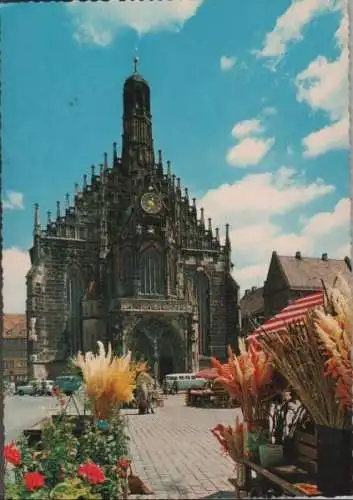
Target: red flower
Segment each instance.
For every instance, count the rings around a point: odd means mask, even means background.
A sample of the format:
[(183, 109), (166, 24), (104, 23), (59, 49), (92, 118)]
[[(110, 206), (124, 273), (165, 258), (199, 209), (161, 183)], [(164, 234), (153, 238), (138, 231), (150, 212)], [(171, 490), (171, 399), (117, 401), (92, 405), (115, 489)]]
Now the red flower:
[(121, 459), (118, 461), (118, 465), (121, 470), (125, 471), (129, 468), (130, 464), (130, 460), (125, 459)]
[(58, 387), (54, 387), (52, 391), (52, 396), (59, 396), (59, 391)]
[(24, 480), (27, 490), (32, 491), (39, 489), (43, 487), (45, 482), (45, 478), (44, 475), (38, 472), (28, 472), (24, 474)]
[(8, 462), (15, 466), (19, 465), (21, 461), (21, 456), (20, 452), (16, 447), (14, 443), (9, 443), (11, 444), (7, 444), (4, 448), (4, 459)]
[(88, 482), (92, 485), (95, 485), (103, 483), (105, 481), (105, 477), (104, 473), (100, 467), (93, 463), (87, 463), (85, 464), (80, 466), (78, 470), (78, 474), (86, 478)]

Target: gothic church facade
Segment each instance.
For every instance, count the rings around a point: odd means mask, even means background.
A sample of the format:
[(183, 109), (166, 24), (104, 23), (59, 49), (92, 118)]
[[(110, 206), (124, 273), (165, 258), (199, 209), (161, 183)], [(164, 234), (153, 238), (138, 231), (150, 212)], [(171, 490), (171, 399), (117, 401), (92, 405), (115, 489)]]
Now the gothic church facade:
[(54, 376), (64, 370), (67, 359), (78, 351), (95, 349), (97, 340), (111, 342), (115, 350), (122, 353), (132, 350), (134, 356), (158, 365), (159, 378), (169, 372), (197, 371), (211, 355), (224, 359), (228, 342), (235, 345), (239, 329), (239, 289), (231, 274), (231, 249), (228, 224), (226, 228), (225, 242), (221, 242), (218, 228), (213, 229), (211, 219), (206, 223), (203, 208), (198, 212), (195, 199), (190, 200), (187, 188), (182, 192), (180, 180), (173, 174), (169, 160), (164, 166), (161, 151), (155, 156), (153, 142), (149, 85), (138, 72), (135, 63), (135, 72), (125, 82), (123, 92), (123, 135), (121, 156), (114, 143), (112, 161), (105, 155), (98, 172), (92, 167), (90, 181), (84, 176), (82, 189), (77, 186), (73, 201), (66, 195), (66, 207), (62, 210), (58, 201), (55, 219), (49, 212), (46, 227), (40, 225), (38, 204), (35, 208), (33, 245), (30, 250), (31, 268), (27, 276), (27, 316), (29, 361), (32, 376)]

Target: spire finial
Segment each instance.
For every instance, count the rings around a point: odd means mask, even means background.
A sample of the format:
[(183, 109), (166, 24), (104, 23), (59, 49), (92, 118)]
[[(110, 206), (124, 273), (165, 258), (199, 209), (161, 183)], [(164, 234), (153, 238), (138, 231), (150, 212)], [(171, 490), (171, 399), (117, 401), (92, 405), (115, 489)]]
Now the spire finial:
[(134, 74), (137, 74), (138, 73), (138, 69), (139, 57), (136, 55), (134, 58)]
[(39, 208), (39, 204), (37, 203), (35, 203), (34, 208), (34, 234), (37, 235), (40, 233), (40, 223)]
[(206, 225), (205, 224), (204, 215), (204, 208), (201, 208), (200, 211), (200, 221), (202, 226)]
[(208, 230), (211, 234), (212, 232), (212, 219), (210, 218), (208, 218)]
[(231, 242), (230, 244), (229, 227), (230, 227), (228, 223), (225, 226), (226, 231), (225, 238), (225, 246), (228, 248), (230, 248)]
[(70, 197), (69, 193), (66, 193), (65, 200), (66, 210), (68, 210), (70, 206)]
[(220, 243), (220, 238), (219, 229), (217, 226), (216, 231), (216, 239), (217, 243)]
[(50, 225), (51, 223), (51, 212), (49, 209), (47, 212), (47, 224)]

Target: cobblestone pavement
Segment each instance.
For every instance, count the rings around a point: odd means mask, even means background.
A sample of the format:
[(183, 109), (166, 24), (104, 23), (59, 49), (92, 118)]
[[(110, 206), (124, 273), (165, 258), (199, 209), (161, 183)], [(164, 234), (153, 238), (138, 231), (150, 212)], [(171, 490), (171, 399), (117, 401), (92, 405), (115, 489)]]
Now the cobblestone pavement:
[[(184, 403), (185, 395), (168, 396), (164, 408), (157, 408), (155, 415), (137, 415), (135, 410), (129, 410), (125, 412), (127, 418), (131, 442), (130, 449), (133, 461), (133, 471), (154, 490), (154, 495), (143, 497), (147, 499), (227, 499), (236, 498), (227, 479), (234, 476), (234, 466), (232, 461), (227, 457), (222, 456), (220, 446), (210, 432), (211, 428), (218, 423), (230, 424), (235, 422), (236, 409), (209, 409), (186, 407)], [(142, 498), (137, 495), (133, 498)]]

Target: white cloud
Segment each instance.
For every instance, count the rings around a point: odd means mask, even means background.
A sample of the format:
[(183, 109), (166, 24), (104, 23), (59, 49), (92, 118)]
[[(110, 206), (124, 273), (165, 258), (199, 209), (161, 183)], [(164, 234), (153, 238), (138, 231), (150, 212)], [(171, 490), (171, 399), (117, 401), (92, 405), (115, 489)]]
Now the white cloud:
[(304, 102), (313, 109), (326, 112), (331, 120), (337, 120), (347, 113), (348, 105), (348, 48), (345, 48), (337, 60), (330, 62), (323, 56), (319, 56), (309, 64), (307, 68), (297, 75), (295, 82), (297, 90), (297, 101)]
[(204, 0), (180, 1), (154, 1), (134, 2), (130, 1), (122, 2), (118, 0), (112, 0), (108, 2), (89, 2), (84, 5), (77, 1), (66, 4), (67, 11), (71, 14), (75, 29), (74, 37), (79, 42), (107, 46), (113, 41), (118, 32), (125, 28), (131, 28), (141, 35), (154, 31), (163, 30), (179, 30), (187, 20), (194, 16), (202, 4)]
[(316, 214), (306, 221), (302, 232), (307, 235), (311, 235), (314, 237), (323, 236), (331, 232), (334, 228), (349, 226), (350, 216), (351, 202), (349, 198), (343, 198), (335, 205), (333, 212), (321, 212)]
[(332, 253), (332, 257), (335, 258), (340, 259), (344, 259), (347, 255), (347, 257), (351, 257), (352, 255), (352, 249), (350, 244), (349, 243), (345, 243), (347, 244), (344, 244), (338, 248)]
[(253, 286), (261, 287), (264, 281), (267, 274), (268, 267), (268, 263), (258, 264), (250, 265), (241, 269), (237, 269), (233, 272), (235, 280), (240, 284), (241, 288), (241, 295), (244, 293), (245, 289), (249, 289)]
[(23, 193), (14, 191), (7, 190), (5, 193), (6, 195), (5, 199), (3, 201), (3, 207), (4, 209), (13, 210), (23, 210), (24, 208), (24, 197)]
[(304, 102), (315, 111), (321, 111), (327, 114), (331, 124), (303, 138), (304, 153), (305, 157), (315, 157), (333, 149), (340, 149), (347, 148), (349, 144), (348, 137), (349, 124), (348, 119), (348, 17), (347, 12), (343, 10), (339, 28), (335, 34), (336, 43), (340, 50), (340, 54), (336, 60), (330, 61), (325, 57), (320, 55), (308, 65), (306, 69), (299, 73), (295, 80), (298, 102)]
[(277, 113), (277, 109), (274, 107), (265, 107), (262, 112), (264, 114), (262, 115), (269, 116), (276, 115)]
[(325, 153), (331, 150), (344, 149), (349, 147), (349, 135), (348, 137), (349, 126), (348, 117), (341, 120), (310, 134), (301, 140), (304, 147), (303, 155), (308, 158), (316, 157)]
[(274, 144), (276, 139), (272, 138), (264, 138), (254, 137), (252, 136), (262, 134), (265, 130), (259, 119), (248, 119), (235, 124), (232, 130), (232, 136), (241, 141), (227, 150), (226, 160), (229, 165), (242, 168), (257, 165), (266, 155)]
[[(270, 219), (260, 225), (255, 224), (230, 232), (233, 251), (233, 258), (236, 264), (234, 275), (243, 290), (252, 286), (262, 286), (266, 276), (272, 251), (274, 250), (283, 255), (294, 255), (297, 250), (301, 251), (303, 255), (319, 257), (322, 253), (328, 253), (328, 257), (342, 259), (351, 253), (349, 244), (350, 200), (341, 198), (331, 212), (320, 212), (307, 219), (305, 224), (296, 232), (289, 232), (285, 225), (273, 224)], [(251, 247), (251, 254), (249, 259), (249, 251)]]
[(4, 282), (3, 287), (4, 309), (5, 313), (25, 313), (26, 284), (25, 283), (25, 277), (30, 267), (30, 260), (28, 252), (14, 247), (3, 250), (3, 264)]
[(273, 145), (275, 141), (275, 138), (261, 139), (249, 137), (246, 137), (239, 143), (228, 150), (226, 157), (227, 163), (231, 165), (231, 166), (244, 168), (244, 167), (257, 165), (266, 155)]
[(240, 139), (251, 134), (257, 133), (261, 133), (265, 130), (262, 126), (260, 121), (256, 119), (252, 119), (248, 120), (245, 120), (236, 124), (233, 128), (231, 133), (234, 138)]
[[(350, 204), (347, 198), (340, 199), (331, 211), (317, 213), (308, 218), (296, 215), (294, 211), (306, 212), (309, 204), (335, 191), (334, 186), (326, 184), (320, 179), (308, 182), (303, 175), (288, 167), (282, 167), (275, 172), (248, 175), (233, 184), (226, 184), (207, 192), (200, 201), (206, 212), (212, 215), (214, 226), (220, 225), (221, 232), (225, 222), (229, 222), (231, 227), (230, 236), (232, 244), (232, 254), (235, 265), (234, 275), (243, 290), (252, 286), (260, 286), (265, 280), (271, 254), (274, 249), (283, 254), (294, 255), (297, 250), (301, 250), (304, 255), (313, 256), (326, 252), (333, 257), (337, 255), (341, 258), (345, 256), (339, 253), (346, 249), (349, 238), (349, 226)], [(299, 220), (296, 225), (288, 224), (288, 217)]]
[(220, 59), (220, 67), (222, 71), (228, 71), (233, 68), (236, 62), (236, 57), (232, 56), (222, 56)]
[(223, 225), (228, 217), (234, 227), (239, 226), (239, 221), (243, 221), (246, 226), (250, 221), (259, 223), (270, 216), (286, 214), (293, 210), (304, 206), (316, 199), (331, 193), (335, 190), (334, 186), (326, 184), (320, 179), (307, 183), (302, 175), (298, 175), (295, 170), (287, 167), (282, 167), (276, 171), (246, 175), (240, 180), (232, 184), (224, 184), (215, 189), (208, 191), (203, 197), (200, 203), (215, 220), (219, 224)]
[(257, 57), (269, 58), (272, 59), (274, 64), (278, 63), (285, 54), (287, 50), (288, 45), (292, 42), (300, 41), (303, 36), (302, 34), (305, 27), (316, 17), (328, 11), (337, 10), (340, 6), (342, 0), (298, 0), (293, 2), (290, 6), (281, 16), (277, 18), (275, 26), (273, 30), (266, 34), (262, 49), (256, 52)]

